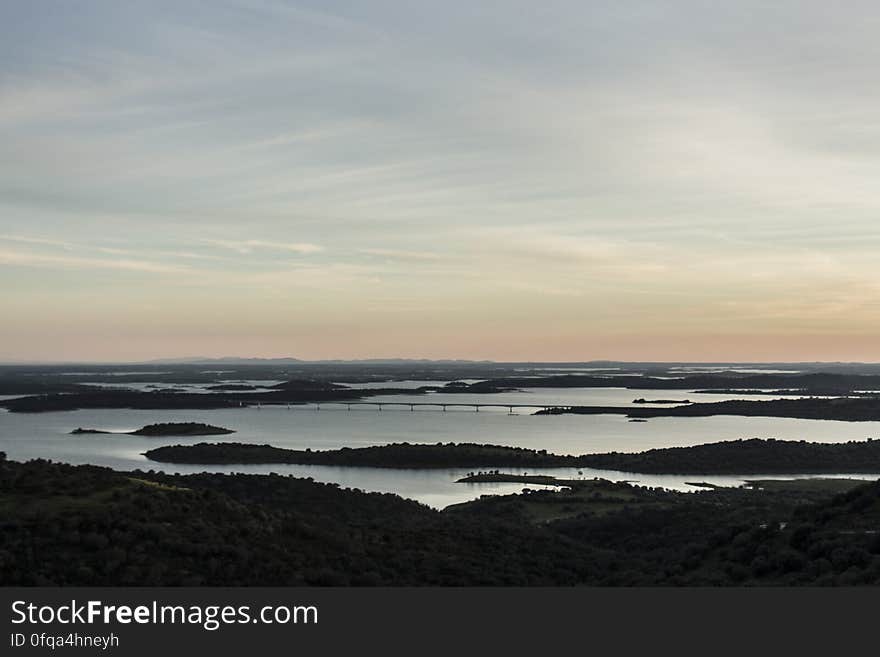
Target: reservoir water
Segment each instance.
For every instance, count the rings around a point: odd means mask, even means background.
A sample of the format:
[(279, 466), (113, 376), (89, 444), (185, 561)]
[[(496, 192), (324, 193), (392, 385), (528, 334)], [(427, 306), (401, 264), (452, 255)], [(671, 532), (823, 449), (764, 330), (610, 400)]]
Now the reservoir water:
[[(824, 442), (840, 442), (880, 437), (880, 423), (727, 416), (692, 418), (654, 418), (646, 422), (631, 423), (623, 415), (532, 415), (529, 409), (484, 408), (477, 412), (469, 408), (450, 407), (446, 412), (430, 407), (387, 406), (381, 411), (369, 406), (353, 406), (349, 412), (344, 404), (322, 404), (320, 412), (313, 406), (270, 406), (212, 410), (145, 410), (101, 409), (29, 414), (0, 412), (0, 450), (13, 460), (44, 458), (76, 464), (96, 464), (124, 470), (136, 469), (186, 473), (200, 471), (292, 474), (370, 491), (391, 492), (439, 507), (488, 494), (519, 492), (523, 484), (455, 484), (468, 470), (402, 470), (316, 466), (177, 466), (153, 463), (141, 455), (145, 450), (163, 445), (225, 440), (298, 449), (331, 449), (393, 443), (473, 442), (541, 449), (564, 455), (614, 451), (634, 452), (653, 448), (690, 445), (742, 438), (770, 438)], [(617, 388), (567, 389), (536, 388), (517, 392), (476, 395), (441, 393), (372, 397), (373, 401), (397, 402), (480, 403), (554, 405), (631, 405), (634, 398), (716, 401), (747, 396), (703, 395), (687, 391), (637, 390)], [(203, 422), (236, 430), (232, 435), (195, 438), (153, 438), (125, 435), (68, 435), (78, 427), (127, 432), (156, 422)], [(583, 476), (633, 480), (643, 485), (693, 490), (685, 481), (704, 481), (721, 485), (738, 485), (743, 477), (699, 475), (647, 475), (582, 469)], [(542, 468), (539, 472), (577, 478), (577, 470)], [(517, 468), (502, 471), (521, 473)]]

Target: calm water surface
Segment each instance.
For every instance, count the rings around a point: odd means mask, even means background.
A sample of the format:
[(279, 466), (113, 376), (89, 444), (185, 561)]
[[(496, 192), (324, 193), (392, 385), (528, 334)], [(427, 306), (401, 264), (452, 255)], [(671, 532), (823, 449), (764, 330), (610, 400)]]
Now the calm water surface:
[[(0, 448), (12, 459), (46, 458), (77, 464), (88, 463), (122, 469), (151, 469), (183, 473), (203, 471), (292, 474), (370, 491), (393, 492), (439, 508), (486, 494), (502, 494), (521, 491), (523, 484), (455, 484), (468, 470), (400, 470), (319, 466), (178, 466), (153, 463), (141, 455), (145, 450), (162, 445), (224, 440), (272, 445), (295, 449), (329, 449), (375, 445), (406, 441), (411, 443), (472, 442), (524, 447), (564, 454), (641, 450), (752, 437), (835, 442), (880, 437), (880, 423), (806, 420), (779, 418), (721, 416), (702, 418), (655, 418), (643, 423), (633, 423), (618, 415), (574, 416), (534, 416), (522, 409), (509, 416), (507, 409), (450, 409), (446, 412), (430, 408), (386, 407), (382, 412), (373, 408), (323, 404), (320, 411), (304, 406), (175, 411), (106, 409), (30, 414), (0, 412)], [(633, 390), (618, 388), (588, 389), (542, 389), (492, 395), (467, 395), (440, 393), (428, 395), (398, 395), (372, 398), (383, 401), (431, 401), (455, 403), (630, 405), (634, 398), (713, 401), (733, 398), (721, 395), (699, 395), (686, 391)], [(236, 430), (231, 436), (188, 438), (152, 438), (122, 435), (68, 435), (77, 427), (129, 432), (152, 422), (204, 422)], [(738, 485), (743, 477), (702, 475), (647, 475), (582, 469), (583, 476), (633, 480), (643, 485), (692, 490), (684, 481), (704, 481), (721, 485)], [(576, 469), (541, 468), (539, 472), (566, 477), (579, 477)], [(770, 474), (747, 477), (792, 478)], [(521, 474), (521, 469), (501, 470)]]

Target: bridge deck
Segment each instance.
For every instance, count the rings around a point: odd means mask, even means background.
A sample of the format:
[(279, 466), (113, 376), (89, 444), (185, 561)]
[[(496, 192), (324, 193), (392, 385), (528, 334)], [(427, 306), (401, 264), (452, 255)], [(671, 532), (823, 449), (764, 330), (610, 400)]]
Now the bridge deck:
[(449, 407), (472, 408), (478, 411), (481, 408), (501, 408), (511, 410), (518, 408), (543, 409), (556, 408), (558, 405), (537, 404), (507, 403), (437, 402), (369, 401), (311, 401), (288, 403), (286, 407), (291, 408), (298, 406), (314, 407), (317, 411), (323, 406), (343, 406), (350, 410), (352, 406), (369, 406), (378, 407), (379, 411), (385, 406), (408, 407), (413, 410), (417, 407), (429, 407), (445, 409)]

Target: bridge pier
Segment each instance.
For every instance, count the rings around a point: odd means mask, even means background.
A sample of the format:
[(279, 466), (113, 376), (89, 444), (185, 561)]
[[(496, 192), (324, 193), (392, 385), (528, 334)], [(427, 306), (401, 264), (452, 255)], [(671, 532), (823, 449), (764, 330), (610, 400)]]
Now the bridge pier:
[(447, 411), (447, 408), (445, 404), (441, 405), (442, 407), (442, 411), (445, 412)]
[(475, 407), (475, 412), (479, 412), (479, 406), (477, 405), (473, 406)]
[(412, 413), (414, 410), (414, 404), (410, 404), (410, 409)]

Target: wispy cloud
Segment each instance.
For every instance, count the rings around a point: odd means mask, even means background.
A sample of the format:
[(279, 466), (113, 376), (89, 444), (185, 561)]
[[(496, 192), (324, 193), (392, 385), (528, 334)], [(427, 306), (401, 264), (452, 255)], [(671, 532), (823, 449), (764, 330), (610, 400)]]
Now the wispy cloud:
[(215, 261), (224, 259), (220, 256), (192, 252), (190, 251), (156, 251), (154, 255), (173, 258), (180, 258), (194, 260), (211, 260)]
[(282, 251), (295, 253), (305, 255), (317, 253), (324, 251), (323, 247), (315, 244), (303, 242), (301, 243), (275, 242), (264, 240), (249, 239), (237, 241), (232, 240), (205, 239), (203, 242), (214, 246), (235, 251), (241, 254), (249, 254), (259, 250)]
[(66, 241), (43, 238), (13, 235), (4, 235), (0, 235), (0, 241), (19, 243), (25, 244), (40, 245), (58, 247), (68, 251), (76, 247), (73, 243)]
[(35, 267), (48, 267), (62, 269), (106, 269), (121, 270), (154, 274), (183, 274), (189, 271), (188, 267), (166, 263), (129, 259), (107, 259), (25, 252), (0, 249), (0, 265)]
[(418, 262), (423, 261), (435, 262), (447, 259), (448, 255), (434, 252), (424, 251), (415, 251), (385, 248), (362, 248), (357, 251), (362, 254), (384, 258), (389, 260), (412, 261)]
[[(376, 336), (358, 349), (389, 351), (407, 325), (417, 345), (426, 331), (452, 353), (459, 332), (489, 349), (498, 342), (498, 323), (535, 341), (550, 323), (578, 339), (662, 325), (670, 335), (695, 330), (719, 334), (731, 326), (790, 331), (839, 316), (866, 332), (876, 330), (880, 293), (874, 285), (880, 204), (880, 96), (875, 92), (880, 6), (861, 1), (844, 13), (819, 2), (654, 3), (554, 2), (535, 13), (527, 2), (465, 3), (454, 12), (439, 3), (251, 0), (188, 1), (131, 4), (98, 1), (57, 4), (50, 13), (36, 3), (0, 3), (0, 266), (68, 271), (40, 292), (60, 303), (101, 288), (110, 271), (128, 271), (158, 308), (200, 308), (198, 313), (178, 313), (193, 336), (247, 334), (254, 345), (273, 330), (286, 343), (304, 335), (355, 345), (360, 336), (348, 316), (371, 317)], [(22, 310), (20, 344), (41, 351), (27, 327), (33, 301), (18, 278), (32, 276), (35, 287), (47, 277), (18, 272), (0, 278), (0, 298)], [(138, 296), (121, 292), (106, 301), (116, 317), (141, 312)], [(297, 298), (296, 313), (278, 320), (279, 299)], [(248, 308), (236, 322), (217, 322), (231, 307)], [(422, 323), (408, 308), (435, 308)], [(77, 318), (83, 336), (92, 329), (87, 318)], [(177, 320), (167, 311), (162, 330)]]

